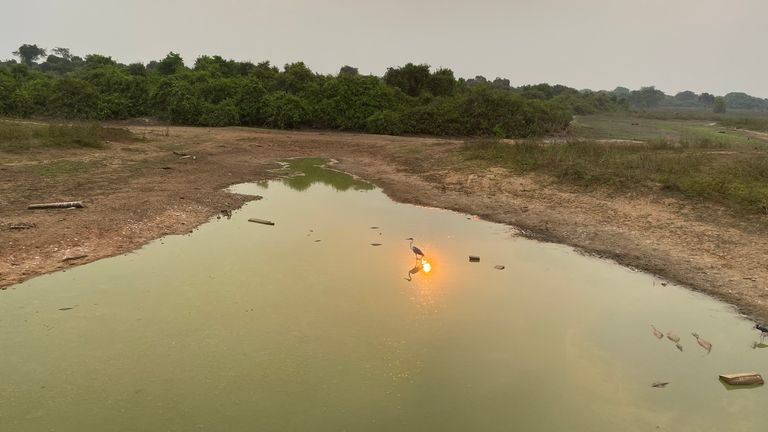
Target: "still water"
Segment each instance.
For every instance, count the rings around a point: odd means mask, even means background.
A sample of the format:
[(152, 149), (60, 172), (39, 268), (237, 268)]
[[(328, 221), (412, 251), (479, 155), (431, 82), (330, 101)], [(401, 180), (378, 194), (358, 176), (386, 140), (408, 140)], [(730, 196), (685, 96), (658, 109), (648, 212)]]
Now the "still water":
[[(36, 278), (0, 294), (0, 431), (723, 431), (764, 431), (768, 424), (767, 388), (728, 389), (716, 379), (719, 373), (756, 371), (768, 375), (768, 349), (753, 345), (760, 336), (727, 305), (603, 260), (579, 255), (569, 248), (517, 238), (509, 227), (477, 220), (458, 213), (394, 203), (375, 187), (342, 173), (320, 168), (318, 160), (295, 160), (290, 163), (307, 174), (284, 180), (234, 186), (233, 192), (263, 195), (228, 218), (214, 219), (190, 235), (165, 237), (133, 253)], [(432, 270), (427, 272), (409, 249), (408, 236), (424, 251)], [(670, 340), (653, 336), (651, 326), (680, 335), (682, 352)], [(709, 355), (690, 334), (695, 331), (714, 345)], [(275, 227), (247, 222), (252, 217), (275, 221)], [(651, 387), (653, 382), (670, 382), (664, 389)], [(479, 255), (481, 262), (469, 263), (468, 255)]]

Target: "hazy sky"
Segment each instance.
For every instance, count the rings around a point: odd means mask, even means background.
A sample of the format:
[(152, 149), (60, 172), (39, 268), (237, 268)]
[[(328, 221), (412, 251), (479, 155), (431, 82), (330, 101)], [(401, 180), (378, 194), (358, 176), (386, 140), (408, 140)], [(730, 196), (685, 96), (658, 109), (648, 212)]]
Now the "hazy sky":
[(216, 54), (240, 60), (268, 60), (281, 67), (285, 62), (303, 61), (316, 72), (334, 73), (344, 64), (356, 66), (364, 73), (383, 74), (387, 67), (411, 61), (452, 68), (457, 76), (506, 77), (515, 85), (545, 82), (563, 84), (578, 88), (611, 89), (619, 85), (634, 88), (652, 84), (670, 94), (685, 89), (723, 94), (732, 90), (768, 98), (768, 0), (354, 0), (209, 0), (0, 0), (0, 58), (8, 58), (21, 43), (35, 43), (46, 48), (69, 47), (75, 54), (102, 53), (124, 62), (158, 60), (170, 51), (180, 52), (189, 65), (199, 54)]

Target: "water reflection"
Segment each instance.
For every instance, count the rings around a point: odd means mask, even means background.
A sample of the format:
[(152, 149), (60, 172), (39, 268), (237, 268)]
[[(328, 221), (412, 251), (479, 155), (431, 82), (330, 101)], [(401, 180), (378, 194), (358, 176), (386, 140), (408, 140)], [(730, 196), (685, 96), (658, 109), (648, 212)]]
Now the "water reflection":
[(421, 271), (421, 264), (419, 261), (414, 267), (409, 270), (406, 278), (405, 279), (410, 282), (413, 280), (412, 277), (414, 275), (420, 271)]
[(288, 169), (299, 172), (302, 174), (285, 178), (281, 181), (295, 191), (306, 191), (313, 183), (320, 183), (329, 186), (338, 191), (357, 190), (371, 190), (375, 187), (372, 184), (359, 180), (348, 174), (325, 167), (327, 160), (319, 158), (294, 158), (285, 161)]
[(424, 258), (419, 259), (417, 258), (415, 266), (409, 270), (407, 275), (405, 279), (410, 282), (413, 280), (413, 275), (422, 271), (426, 274), (430, 273), (432, 271), (432, 267), (431, 263)]

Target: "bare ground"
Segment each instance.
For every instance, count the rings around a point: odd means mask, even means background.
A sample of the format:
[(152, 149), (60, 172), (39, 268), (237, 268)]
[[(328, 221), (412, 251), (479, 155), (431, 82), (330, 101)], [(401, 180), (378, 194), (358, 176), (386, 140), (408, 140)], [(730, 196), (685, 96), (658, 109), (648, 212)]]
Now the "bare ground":
[[(148, 138), (142, 143), (110, 143), (105, 150), (41, 150), (23, 154), (0, 154), (0, 287), (8, 287), (34, 276), (133, 250), (160, 236), (187, 232), (224, 209), (236, 209), (250, 198), (223, 192), (227, 185), (274, 177), (275, 160), (296, 156), (317, 156), (338, 159), (340, 168), (374, 182), (396, 201), (446, 208), (478, 215), (488, 220), (514, 225), (533, 238), (566, 244), (644, 270), (734, 304), (753, 319), (768, 321), (768, 238), (765, 217), (737, 217), (722, 208), (678, 200), (660, 193), (629, 196), (561, 187), (542, 177), (514, 175), (501, 168), (476, 166), (462, 159), (458, 151), (461, 141), (322, 132), (284, 132), (239, 128), (212, 129), (196, 128), (170, 128), (170, 136), (164, 136), (164, 128), (134, 127), (133, 131)], [(84, 200), (86, 209), (34, 211), (25, 210), (30, 202)], [(7, 224), (23, 222), (35, 224), (33, 229), (9, 230)], [(174, 151), (196, 156), (181, 159)], [(87, 257), (71, 260), (64, 259), (83, 255)]]

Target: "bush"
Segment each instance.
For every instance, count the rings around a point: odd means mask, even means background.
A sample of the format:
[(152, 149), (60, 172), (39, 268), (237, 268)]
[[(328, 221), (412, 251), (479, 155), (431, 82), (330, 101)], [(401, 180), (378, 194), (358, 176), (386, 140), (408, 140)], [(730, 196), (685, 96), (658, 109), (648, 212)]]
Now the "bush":
[(306, 123), (308, 116), (307, 104), (302, 98), (282, 91), (278, 91), (269, 95), (265, 99), (265, 107), (266, 121), (269, 126), (281, 129), (290, 129), (299, 127)]
[(384, 110), (372, 115), (366, 119), (366, 124), (365, 131), (370, 133), (390, 135), (399, 135), (405, 132), (405, 126), (399, 113), (389, 110)]
[(200, 124), (204, 126), (216, 127), (231, 126), (239, 124), (240, 118), (237, 107), (232, 100), (227, 100), (218, 105), (206, 104), (203, 110), (203, 113), (200, 120)]

